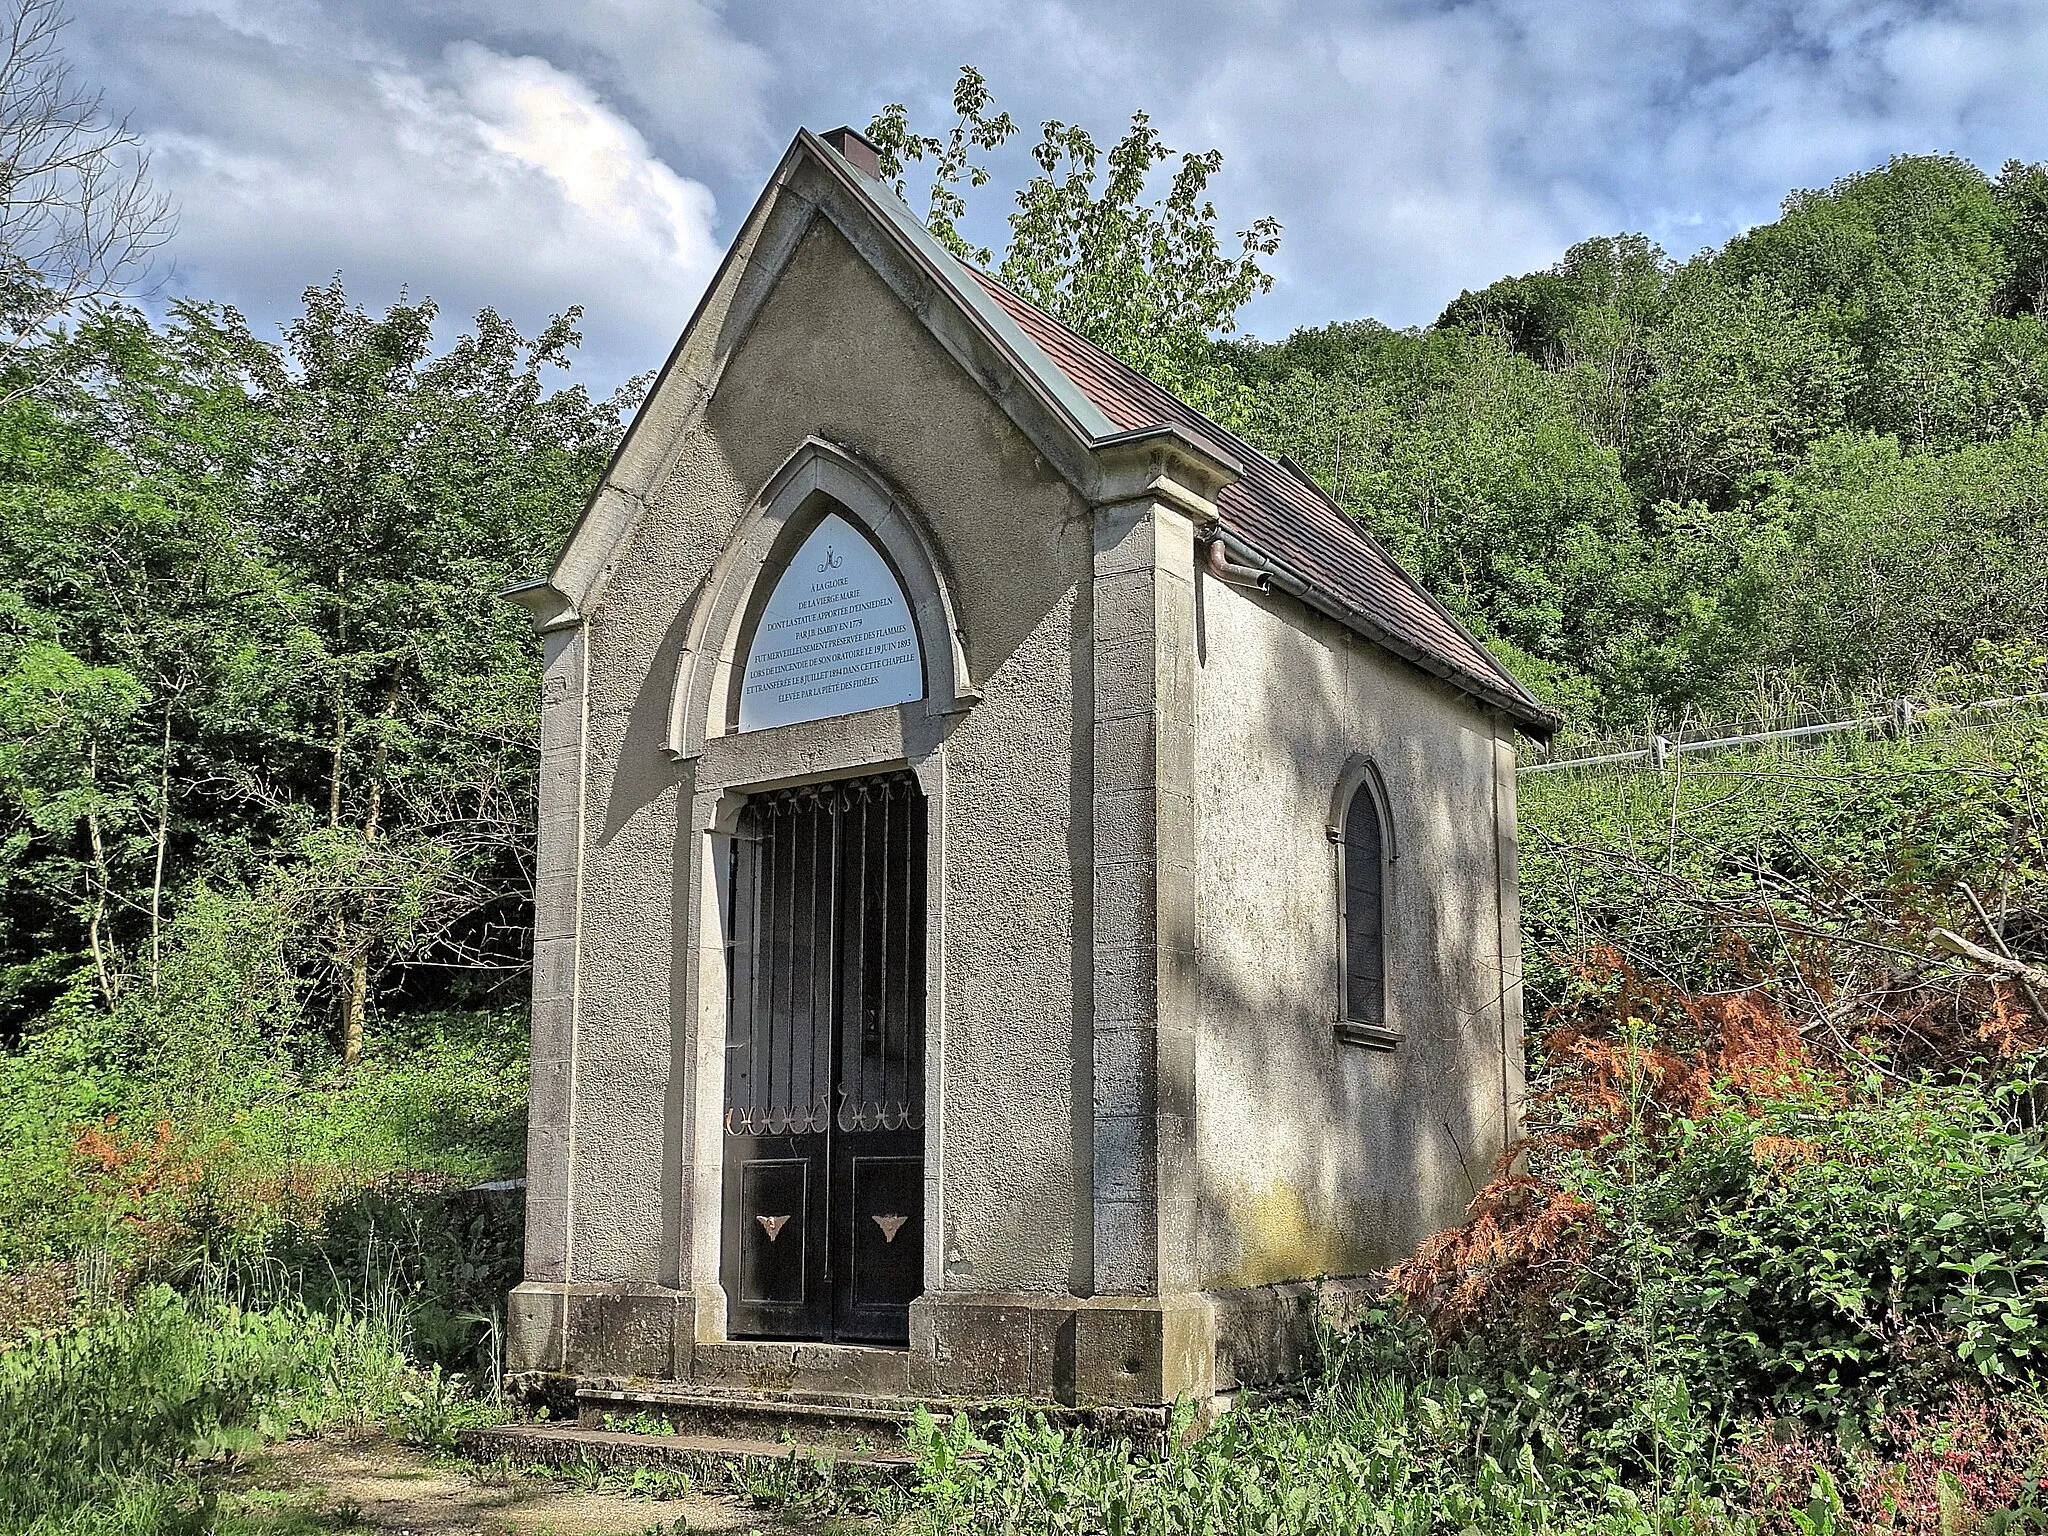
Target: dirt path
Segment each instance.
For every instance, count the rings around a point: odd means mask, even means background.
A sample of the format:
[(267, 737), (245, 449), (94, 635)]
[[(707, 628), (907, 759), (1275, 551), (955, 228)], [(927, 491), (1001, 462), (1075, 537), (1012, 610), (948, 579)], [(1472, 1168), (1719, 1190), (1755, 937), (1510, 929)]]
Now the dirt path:
[[(221, 1501), (222, 1513), (232, 1516), (228, 1529), (254, 1536), (310, 1536), (316, 1532), (351, 1531), (399, 1536), (644, 1536), (651, 1532), (760, 1532), (764, 1536), (826, 1536), (818, 1527), (792, 1526), (768, 1512), (740, 1502), (698, 1495), (658, 1500), (619, 1492), (587, 1491), (518, 1476), (501, 1480), (430, 1460), (380, 1434), (357, 1440), (330, 1439), (279, 1443), (253, 1459)], [(832, 1536), (853, 1536), (860, 1526), (833, 1521)]]

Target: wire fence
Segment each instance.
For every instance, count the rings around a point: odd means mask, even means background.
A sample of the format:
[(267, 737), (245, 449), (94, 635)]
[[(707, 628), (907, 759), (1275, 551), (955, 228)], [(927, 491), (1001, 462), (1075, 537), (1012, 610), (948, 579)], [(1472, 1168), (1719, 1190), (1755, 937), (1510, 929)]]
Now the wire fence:
[(1657, 771), (1668, 767), (1681, 756), (1849, 732), (1904, 734), (1922, 722), (1943, 718), (1953, 719), (2048, 702), (2048, 692), (2032, 692), (1957, 704), (1928, 703), (1907, 699), (1896, 700), (1882, 713), (1866, 714), (1836, 721), (1692, 740), (1655, 735), (1644, 748), (1521, 764), (1517, 772), (1521, 775), (1600, 767), (1644, 766)]

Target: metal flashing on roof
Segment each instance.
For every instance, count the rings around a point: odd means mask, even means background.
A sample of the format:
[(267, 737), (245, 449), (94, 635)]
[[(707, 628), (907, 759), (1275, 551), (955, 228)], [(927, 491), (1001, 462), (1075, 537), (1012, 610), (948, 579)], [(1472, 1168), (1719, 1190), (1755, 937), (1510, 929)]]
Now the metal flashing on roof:
[(887, 182), (867, 172), (807, 130), (799, 130), (799, 142), (807, 142), (824, 161), (854, 185), (947, 288), (1056, 402), (1082, 434), (1094, 441), (1119, 431), (1082, 386), (1044, 357), (1005, 307), (973, 280), (973, 270), (946, 248), (929, 230)]
[(1228, 482), (1198, 492), (1212, 497), (1220, 531), (1292, 578), (1303, 599), (1386, 648), (1512, 717), (1539, 739), (1553, 734), (1559, 718), (1525, 689), (1446, 608), (1409, 575), (1298, 465), (1266, 455), (945, 248), (887, 183), (856, 166), (807, 132), (801, 135), (874, 205), (962, 305), (973, 314), (1096, 450), (1171, 428), (1233, 476)]

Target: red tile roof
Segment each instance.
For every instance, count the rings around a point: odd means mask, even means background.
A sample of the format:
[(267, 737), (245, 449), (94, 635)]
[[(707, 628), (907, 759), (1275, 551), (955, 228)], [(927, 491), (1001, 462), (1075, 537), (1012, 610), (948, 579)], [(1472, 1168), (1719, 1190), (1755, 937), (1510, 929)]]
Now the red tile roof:
[(982, 272), (967, 269), (1028, 337), (1121, 430), (1174, 425), (1240, 463), (1243, 474), (1215, 498), (1222, 528), (1309, 581), (1376, 628), (1433, 660), (1456, 680), (1462, 678), (1519, 703), (1518, 715), (1547, 731), (1550, 715), (1460, 624), (1313, 482), (1281, 465)]

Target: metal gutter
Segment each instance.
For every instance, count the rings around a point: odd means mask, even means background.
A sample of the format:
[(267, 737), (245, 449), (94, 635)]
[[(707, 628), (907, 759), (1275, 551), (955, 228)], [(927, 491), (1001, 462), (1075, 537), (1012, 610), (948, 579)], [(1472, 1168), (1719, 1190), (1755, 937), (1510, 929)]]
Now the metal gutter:
[(1208, 536), (1240, 564), (1267, 577), (1274, 586), (1425, 671), (1502, 710), (1523, 725), (1537, 740), (1548, 741), (1562, 720), (1549, 711), (1401, 637), (1282, 560), (1219, 524)]

